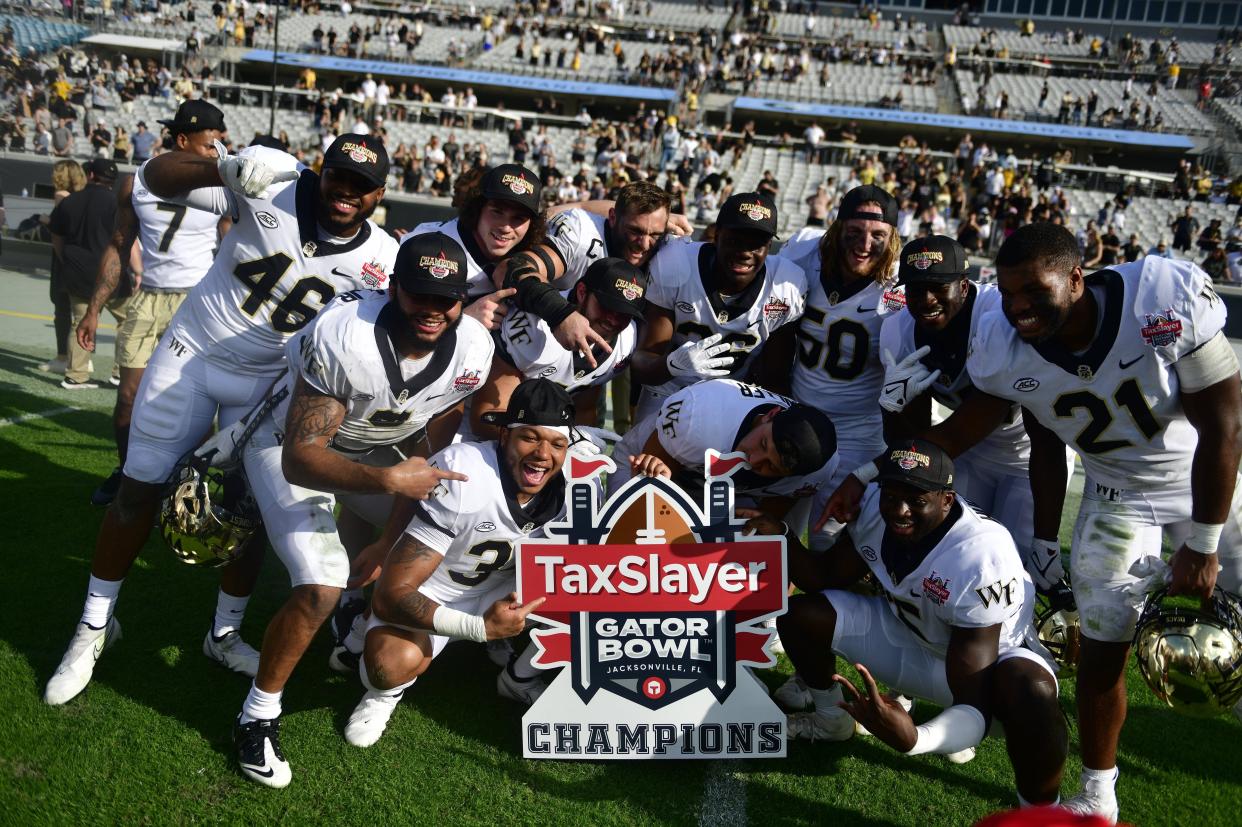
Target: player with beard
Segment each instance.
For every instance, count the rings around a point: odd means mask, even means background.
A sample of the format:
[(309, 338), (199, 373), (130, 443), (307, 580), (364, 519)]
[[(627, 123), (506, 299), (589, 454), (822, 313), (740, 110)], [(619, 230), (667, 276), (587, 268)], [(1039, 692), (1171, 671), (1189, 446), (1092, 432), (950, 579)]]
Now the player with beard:
[[(336, 293), (362, 287), (385, 288), (398, 243), (368, 220), (383, 195), (389, 160), (381, 142), (372, 136), (345, 134), (336, 139), (325, 154), (322, 175), (316, 174), (285, 153), (262, 147), (249, 148), (240, 156), (229, 156), (218, 146), (218, 161), (185, 152), (165, 153), (142, 168), (148, 189), (162, 200), (232, 217), (234, 222), (208, 273), (180, 307), (146, 369), (137, 395), (123, 482), (99, 529), (83, 616), (62, 662), (48, 683), (44, 697), (49, 704), (63, 704), (87, 687), (100, 653), (121, 635), (113, 610), (123, 579), (147, 540), (164, 487), (181, 460), (201, 443), (218, 416), (220, 428), (227, 428), (255, 407), (285, 368), (284, 342), (309, 322)], [(259, 655), (241, 640), (238, 629), (258, 569), (254, 554), (226, 568), (221, 600), (203, 651), (231, 668), (254, 677)]]
[[(776, 620), (788, 655), (810, 688), (814, 709), (789, 716), (789, 737), (843, 742), (855, 735), (856, 723), (902, 754), (950, 754), (971, 750), (987, 735), (990, 717), (1002, 722), (1021, 804), (1042, 805), (1056, 802), (1068, 745), (1067, 727), (1057, 701), (1057, 683), (1051, 662), (1041, 655), (1033, 626), (1035, 590), (1011, 537), (1000, 525), (977, 513), (954, 494), (954, 465), (946, 453), (933, 443), (915, 439), (892, 444), (882, 456), (879, 484), (868, 487), (859, 518), (848, 526), (828, 554), (811, 554), (802, 546), (798, 533), (768, 517), (753, 518), (746, 526), (759, 535), (785, 534), (792, 582), (804, 592), (789, 599), (789, 611)], [(901, 692), (930, 700), (945, 710), (917, 727), (904, 707), (879, 693), (876, 679)], [(835, 670), (838, 654), (856, 666), (866, 687), (863, 694)], [(882, 594), (853, 590), (867, 577)]]
[[(125, 461), (134, 400), (145, 367), (177, 308), (210, 268), (215, 249), (232, 222), (213, 213), (163, 201), (146, 189), (142, 167), (117, 186), (117, 218), (111, 244), (103, 251), (91, 303), (77, 327), (76, 335), (83, 350), (94, 351), (100, 311), (119, 285), (123, 262), (128, 262), (135, 242), (140, 241), (142, 267), (140, 287), (128, 306), (126, 318), (118, 330), (116, 347), (120, 377), (112, 420), (120, 464), (92, 495), (92, 504), (106, 507), (117, 494)], [(174, 119), (161, 121), (172, 132), (173, 152), (189, 152), (208, 159), (216, 159), (215, 143), (225, 128), (223, 112), (204, 100), (188, 100), (180, 106)]]
[[(1083, 764), (1081, 792), (1063, 805), (1076, 812), (1118, 817), (1116, 752), (1126, 713), (1126, 661), (1143, 597), (1142, 568), (1155, 568), (1165, 534), (1172, 547), (1170, 593), (1208, 598), (1217, 582), (1232, 592), (1242, 587), (1242, 498), (1236, 481), (1242, 448), (1242, 390), (1236, 357), (1223, 332), (1226, 312), (1207, 275), (1192, 263), (1151, 257), (1084, 276), (1076, 239), (1062, 226), (1040, 223), (1021, 227), (1004, 242), (997, 257), (1001, 310), (984, 315), (972, 339), (966, 367), (978, 391), (927, 436), (953, 454), (962, 454), (1003, 422), (1012, 404), (1020, 404), (1031, 445), (1029, 469), (1034, 518), (1033, 537), (1028, 538), (1027, 565), (1040, 589), (1058, 582), (1064, 573), (1059, 534), (1067, 482), (1063, 453), (1067, 444), (1076, 451), (1085, 471), (1083, 496), (1072, 540), (1069, 570), (1082, 633), (1076, 692)], [(830, 499), (828, 510), (844, 516), (856, 498), (857, 481)]]
[(430, 499), (416, 504), (412, 520), (386, 560), (372, 598), (373, 616), (368, 625), (360, 675), (367, 691), (349, 718), (344, 737), (353, 745), (366, 748), (380, 739), (403, 693), (428, 667), (434, 658), (453, 638), (482, 642), (513, 637), (524, 629), (526, 616), (544, 602), (542, 598), (522, 606), (516, 602), (513, 543), (523, 537), (540, 537), (546, 524), (565, 518), (565, 482), (561, 472), (571, 440), (574, 406), (564, 389), (543, 378), (523, 382), (512, 394), (508, 410), (490, 412), (488, 422), (503, 428), (499, 440), (453, 444), (432, 457), (432, 465), (463, 477), (443, 482)]
[(333, 510), (337, 503), (375, 525), (394, 528), (371, 547), (378, 560), (359, 559), (359, 566), (368, 571), (378, 564), (409, 519), (413, 501), (424, 498), (441, 480), (465, 477), (429, 466), (424, 458), (450, 442), (458, 424), (457, 403), (472, 392), (490, 367), (494, 348), (490, 334), (476, 319), (461, 316), (467, 285), (465, 252), (444, 233), (420, 235), (399, 248), (388, 291), (357, 291), (341, 294), (286, 346), (291, 373), (274, 392), (272, 412), (261, 419), (243, 451), (246, 473), (274, 549), (289, 572), (293, 593), (269, 623), (255, 680), (243, 705), (234, 734), (239, 765), (245, 776), (265, 786), (284, 787), (292, 778), (280, 741), (281, 698), (291, 673), (348, 583), (350, 563)]
[(598, 397), (604, 385), (625, 368), (637, 344), (639, 320), (643, 317), (648, 280), (645, 272), (627, 261), (616, 258), (600, 258), (590, 265), (583, 276), (565, 293), (574, 312), (583, 316), (604, 343), (595, 349), (596, 365), (589, 364), (585, 358), (560, 344), (548, 322), (520, 309), (506, 316), (497, 336), (498, 348), (490, 376), (472, 400), (472, 431), (478, 436), (495, 436), (481, 418), (486, 412), (507, 407), (510, 394), (524, 379), (544, 377), (565, 388), (574, 399), (580, 425), (595, 425)]
[(632, 360), (633, 377), (643, 385), (637, 417), (639, 421), (655, 413), (669, 395), (701, 379), (724, 377), (746, 378), (768, 338), (778, 329), (800, 318), (807, 286), (802, 269), (781, 256), (769, 256), (769, 247), (778, 226), (776, 205), (768, 195), (751, 192), (732, 195), (721, 208), (716, 221), (717, 235), (714, 242), (680, 241), (664, 245), (650, 263), (651, 279), (644, 332)]

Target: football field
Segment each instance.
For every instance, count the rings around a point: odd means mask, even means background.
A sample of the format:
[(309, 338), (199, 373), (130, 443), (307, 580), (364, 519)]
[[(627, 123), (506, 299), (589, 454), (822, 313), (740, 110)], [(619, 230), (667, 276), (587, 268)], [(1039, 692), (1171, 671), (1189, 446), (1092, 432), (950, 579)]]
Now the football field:
[[(230, 726), (248, 689), (248, 679), (219, 668), (200, 653), (215, 601), (218, 577), (180, 564), (154, 535), (128, 578), (116, 611), (124, 637), (101, 658), (89, 689), (62, 708), (47, 707), (40, 697), (79, 616), (101, 511), (88, 505), (89, 494), (115, 463), (111, 424), (112, 390), (66, 391), (36, 366), (53, 354), (46, 281), (41, 275), (0, 269), (0, 516), (4, 530), (0, 646), (0, 825), (227, 823), (236, 824), (746, 824), (967, 824), (1016, 802), (1004, 742), (988, 738), (973, 762), (958, 767), (937, 756), (902, 757), (868, 736), (841, 743), (791, 743), (785, 760), (630, 762), (553, 762), (521, 759), (520, 706), (496, 697), (495, 671), (480, 645), (453, 644), (406, 695), (383, 738), (367, 751), (351, 747), (340, 733), (362, 690), (356, 678), (328, 670), (330, 643), (326, 630), (317, 638), (286, 691), (283, 742), (295, 779), (286, 790), (268, 790), (244, 780), (233, 765)], [(1233, 718), (1191, 720), (1160, 706), (1131, 666), (1129, 719), (1121, 741), (1119, 797), (1124, 821), (1140, 824), (1237, 825), (1242, 807), (1242, 726)], [(242, 633), (257, 648), (264, 626), (288, 591), (287, 577), (270, 552)], [(1061, 794), (1076, 791), (1079, 769), (1072, 679), (1062, 684), (1061, 704), (1071, 721), (1071, 750)], [(103, 330), (95, 377), (107, 377), (112, 331)], [(758, 675), (773, 688), (792, 671), (785, 662)], [(923, 721), (937, 710), (920, 703), (914, 717)], [(1063, 523), (1062, 539), (1067, 543), (1073, 512)]]

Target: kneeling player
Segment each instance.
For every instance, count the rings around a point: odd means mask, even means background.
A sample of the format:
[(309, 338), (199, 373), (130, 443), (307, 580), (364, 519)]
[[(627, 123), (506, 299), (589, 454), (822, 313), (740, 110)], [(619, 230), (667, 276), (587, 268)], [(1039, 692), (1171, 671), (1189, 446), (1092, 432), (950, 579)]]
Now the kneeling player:
[(506, 408), (512, 390), (525, 379), (544, 377), (563, 387), (572, 394), (581, 424), (595, 425), (597, 400), (602, 387), (615, 375), (625, 368), (637, 344), (638, 323), (643, 317), (648, 280), (646, 274), (637, 267), (617, 258), (603, 258), (590, 265), (583, 276), (566, 295), (612, 351), (606, 353), (597, 345), (593, 350), (594, 367), (584, 356), (561, 345), (555, 337), (552, 325), (531, 313), (520, 310), (510, 313), (501, 325), (496, 356), (490, 376), (472, 400), (472, 431), (480, 437), (493, 437), (496, 431), (481, 420), (488, 411)]
[(690, 493), (703, 486), (705, 452), (709, 447), (724, 453), (732, 451), (746, 453), (749, 467), (733, 475), (736, 494), (754, 499), (765, 513), (781, 519), (798, 499), (811, 496), (831, 479), (838, 463), (836, 434), (832, 422), (820, 411), (760, 387), (726, 379), (715, 379), (694, 384), (668, 397), (656, 415), (642, 421), (617, 445), (615, 456), (629, 460), (629, 467), (618, 461), (618, 470), (609, 477), (610, 490), (615, 490), (634, 473), (670, 477)]
[(507, 411), (489, 414), (489, 422), (505, 426), (498, 441), (458, 443), (436, 454), (431, 460), (437, 467), (465, 476), (463, 481), (446, 481), (430, 500), (416, 504), (414, 518), (388, 557), (372, 597), (372, 614), (359, 672), (367, 691), (347, 722), (345, 737), (354, 746), (369, 747), (381, 737), (402, 694), (427, 668), (433, 659), (453, 637), (481, 642), (511, 637), (523, 631), (527, 614), (542, 603), (542, 599), (523, 606), (516, 603), (513, 542), (523, 536), (541, 536), (544, 524), (564, 519), (565, 487), (561, 471), (569, 445), (575, 407), (563, 389), (545, 379), (526, 381), (514, 391)]
[[(1068, 746), (1066, 726), (1057, 701), (1057, 683), (1050, 664), (1030, 648), (1035, 590), (1007, 530), (959, 502), (953, 490), (953, 461), (932, 443), (917, 439), (892, 445), (883, 459), (878, 485), (869, 486), (858, 517), (828, 555), (809, 555), (793, 533), (787, 533), (791, 580), (806, 593), (793, 597), (777, 624), (787, 653), (811, 691), (815, 710), (789, 716), (789, 735), (796, 738), (846, 740), (855, 733), (855, 719), (892, 748), (910, 754), (960, 752), (981, 742), (993, 716), (1003, 724), (1021, 802), (1044, 804), (1055, 802)], [(940, 715), (918, 727), (899, 704), (878, 694), (872, 674), (892, 688), (946, 707)], [(864, 696), (836, 672), (836, 654), (856, 664), (868, 690)], [(847, 589), (870, 573), (885, 595), (864, 596)], [(781, 532), (784, 527), (762, 516), (748, 524), (760, 534)], [(847, 687), (851, 700), (843, 704), (842, 686)]]

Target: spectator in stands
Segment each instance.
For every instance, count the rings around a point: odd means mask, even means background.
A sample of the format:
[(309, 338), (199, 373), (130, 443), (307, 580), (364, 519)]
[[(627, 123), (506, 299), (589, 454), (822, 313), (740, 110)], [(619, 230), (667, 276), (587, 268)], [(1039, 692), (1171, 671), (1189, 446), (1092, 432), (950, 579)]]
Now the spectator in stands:
[(822, 149), (820, 145), (824, 141), (825, 133), (823, 129), (817, 123), (812, 122), (804, 131), (806, 159), (808, 163), (822, 163), (821, 155)]
[(51, 137), (52, 154), (59, 157), (69, 157), (72, 153), (74, 142), (74, 136), (70, 127), (71, 119), (62, 116), (58, 121), (58, 125), (52, 130)]
[(1234, 244), (1227, 247), (1226, 256), (1228, 264), (1228, 274), (1230, 283), (1237, 284), (1242, 284), (1242, 244)]
[(158, 140), (157, 136), (148, 130), (144, 121), (139, 121), (136, 126), (135, 131), (130, 137), (130, 142), (132, 149), (133, 162), (140, 165), (152, 157), (152, 151)]
[(1108, 225), (1105, 231), (1100, 237), (1101, 252), (1098, 266), (1105, 267), (1119, 263), (1121, 256), (1121, 240), (1117, 234), (1113, 225)]
[(128, 163), (129, 159), (130, 145), (130, 139), (128, 134), (124, 127), (118, 125), (116, 129), (116, 133), (113, 140), (113, 160), (120, 163)]
[(981, 234), (977, 214), (971, 211), (965, 219), (960, 222), (957, 235), (957, 240), (968, 253), (979, 254), (983, 251), (984, 240)]
[(1143, 257), (1143, 251), (1137, 234), (1131, 232), (1128, 242), (1123, 246), (1121, 251), (1124, 262), (1129, 263), (1139, 260)]
[(35, 123), (35, 133), (32, 139), (32, 148), (36, 155), (49, 155), (51, 146), (51, 136), (41, 123)]
[(1171, 259), (1175, 258), (1173, 251), (1162, 237), (1157, 243), (1148, 249), (1146, 255), (1149, 256), (1154, 256)]
[(90, 140), (93, 150), (93, 154), (98, 157), (105, 158), (111, 156), (112, 134), (104, 120), (100, 119), (96, 124), (90, 135)]
[(1087, 269), (1097, 269), (1100, 265), (1104, 255), (1104, 250), (1100, 235), (1091, 222), (1089, 222), (1083, 245), (1083, 267)]
[(1223, 283), (1229, 280), (1229, 264), (1224, 247), (1219, 245), (1212, 248), (1200, 265), (1205, 272), (1217, 283)]
[(1209, 226), (1202, 231), (1197, 241), (1197, 245), (1202, 252), (1208, 253), (1220, 247), (1223, 241), (1223, 234), (1221, 228), (1221, 220), (1217, 218), (1210, 219)]
[(1190, 250), (1193, 240), (1198, 232), (1200, 225), (1198, 221), (1193, 215), (1192, 206), (1186, 205), (1182, 214), (1173, 219), (1169, 225), (1173, 232), (1173, 249), (1185, 253)]

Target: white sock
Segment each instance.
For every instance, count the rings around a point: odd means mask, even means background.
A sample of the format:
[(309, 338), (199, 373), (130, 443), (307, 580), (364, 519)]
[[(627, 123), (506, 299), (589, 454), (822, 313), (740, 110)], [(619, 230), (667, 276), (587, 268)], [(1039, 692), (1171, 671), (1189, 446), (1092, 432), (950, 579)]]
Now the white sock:
[(342, 642), (346, 650), (353, 654), (361, 654), (365, 645), (366, 629), (368, 620), (364, 614), (360, 614), (354, 618), (348, 633)]
[(347, 589), (342, 591), (338, 603), (339, 606), (343, 607), (353, 600), (363, 599), (364, 593), (362, 589)]
[(532, 662), (538, 651), (537, 645), (532, 641), (526, 648), (508, 667), (515, 678), (522, 681), (531, 680), (544, 671), (533, 666)]
[(243, 705), (240, 720), (242, 724), (250, 723), (255, 720), (270, 720), (278, 718), (282, 712), (281, 702), (283, 690), (270, 693), (259, 689), (256, 683), (252, 681), (252, 685)]
[(88, 585), (88, 592), (80, 622), (96, 629), (101, 629), (105, 627), (111, 618), (123, 580), (110, 581), (101, 579), (91, 574)]
[(842, 691), (839, 685), (834, 682), (831, 688), (822, 690), (807, 686), (813, 700), (815, 711), (822, 714), (839, 713), (845, 712), (837, 706), (843, 699)]
[(212, 629), (212, 635), (217, 638), (221, 637), (231, 631), (239, 631), (250, 596), (238, 597), (227, 594), (221, 589), (218, 594), (217, 606)]
[(359, 664), (359, 672), (362, 683), (367, 690), (384, 696), (393, 697), (398, 697), (417, 680), (417, 677), (401, 685), (388, 689), (383, 689), (375, 687), (370, 678), (366, 666), (365, 659), (360, 659)]
[(1034, 804), (1026, 800), (1019, 791), (1016, 793), (1019, 804), (1019, 808), (1023, 809), (1035, 807), (1056, 806), (1060, 803), (1059, 794), (1054, 801), (1047, 804)]
[(1081, 782), (1086, 791), (1115, 797), (1115, 787), (1119, 774), (1117, 767), (1101, 770), (1090, 769), (1084, 766), (1081, 772)]

